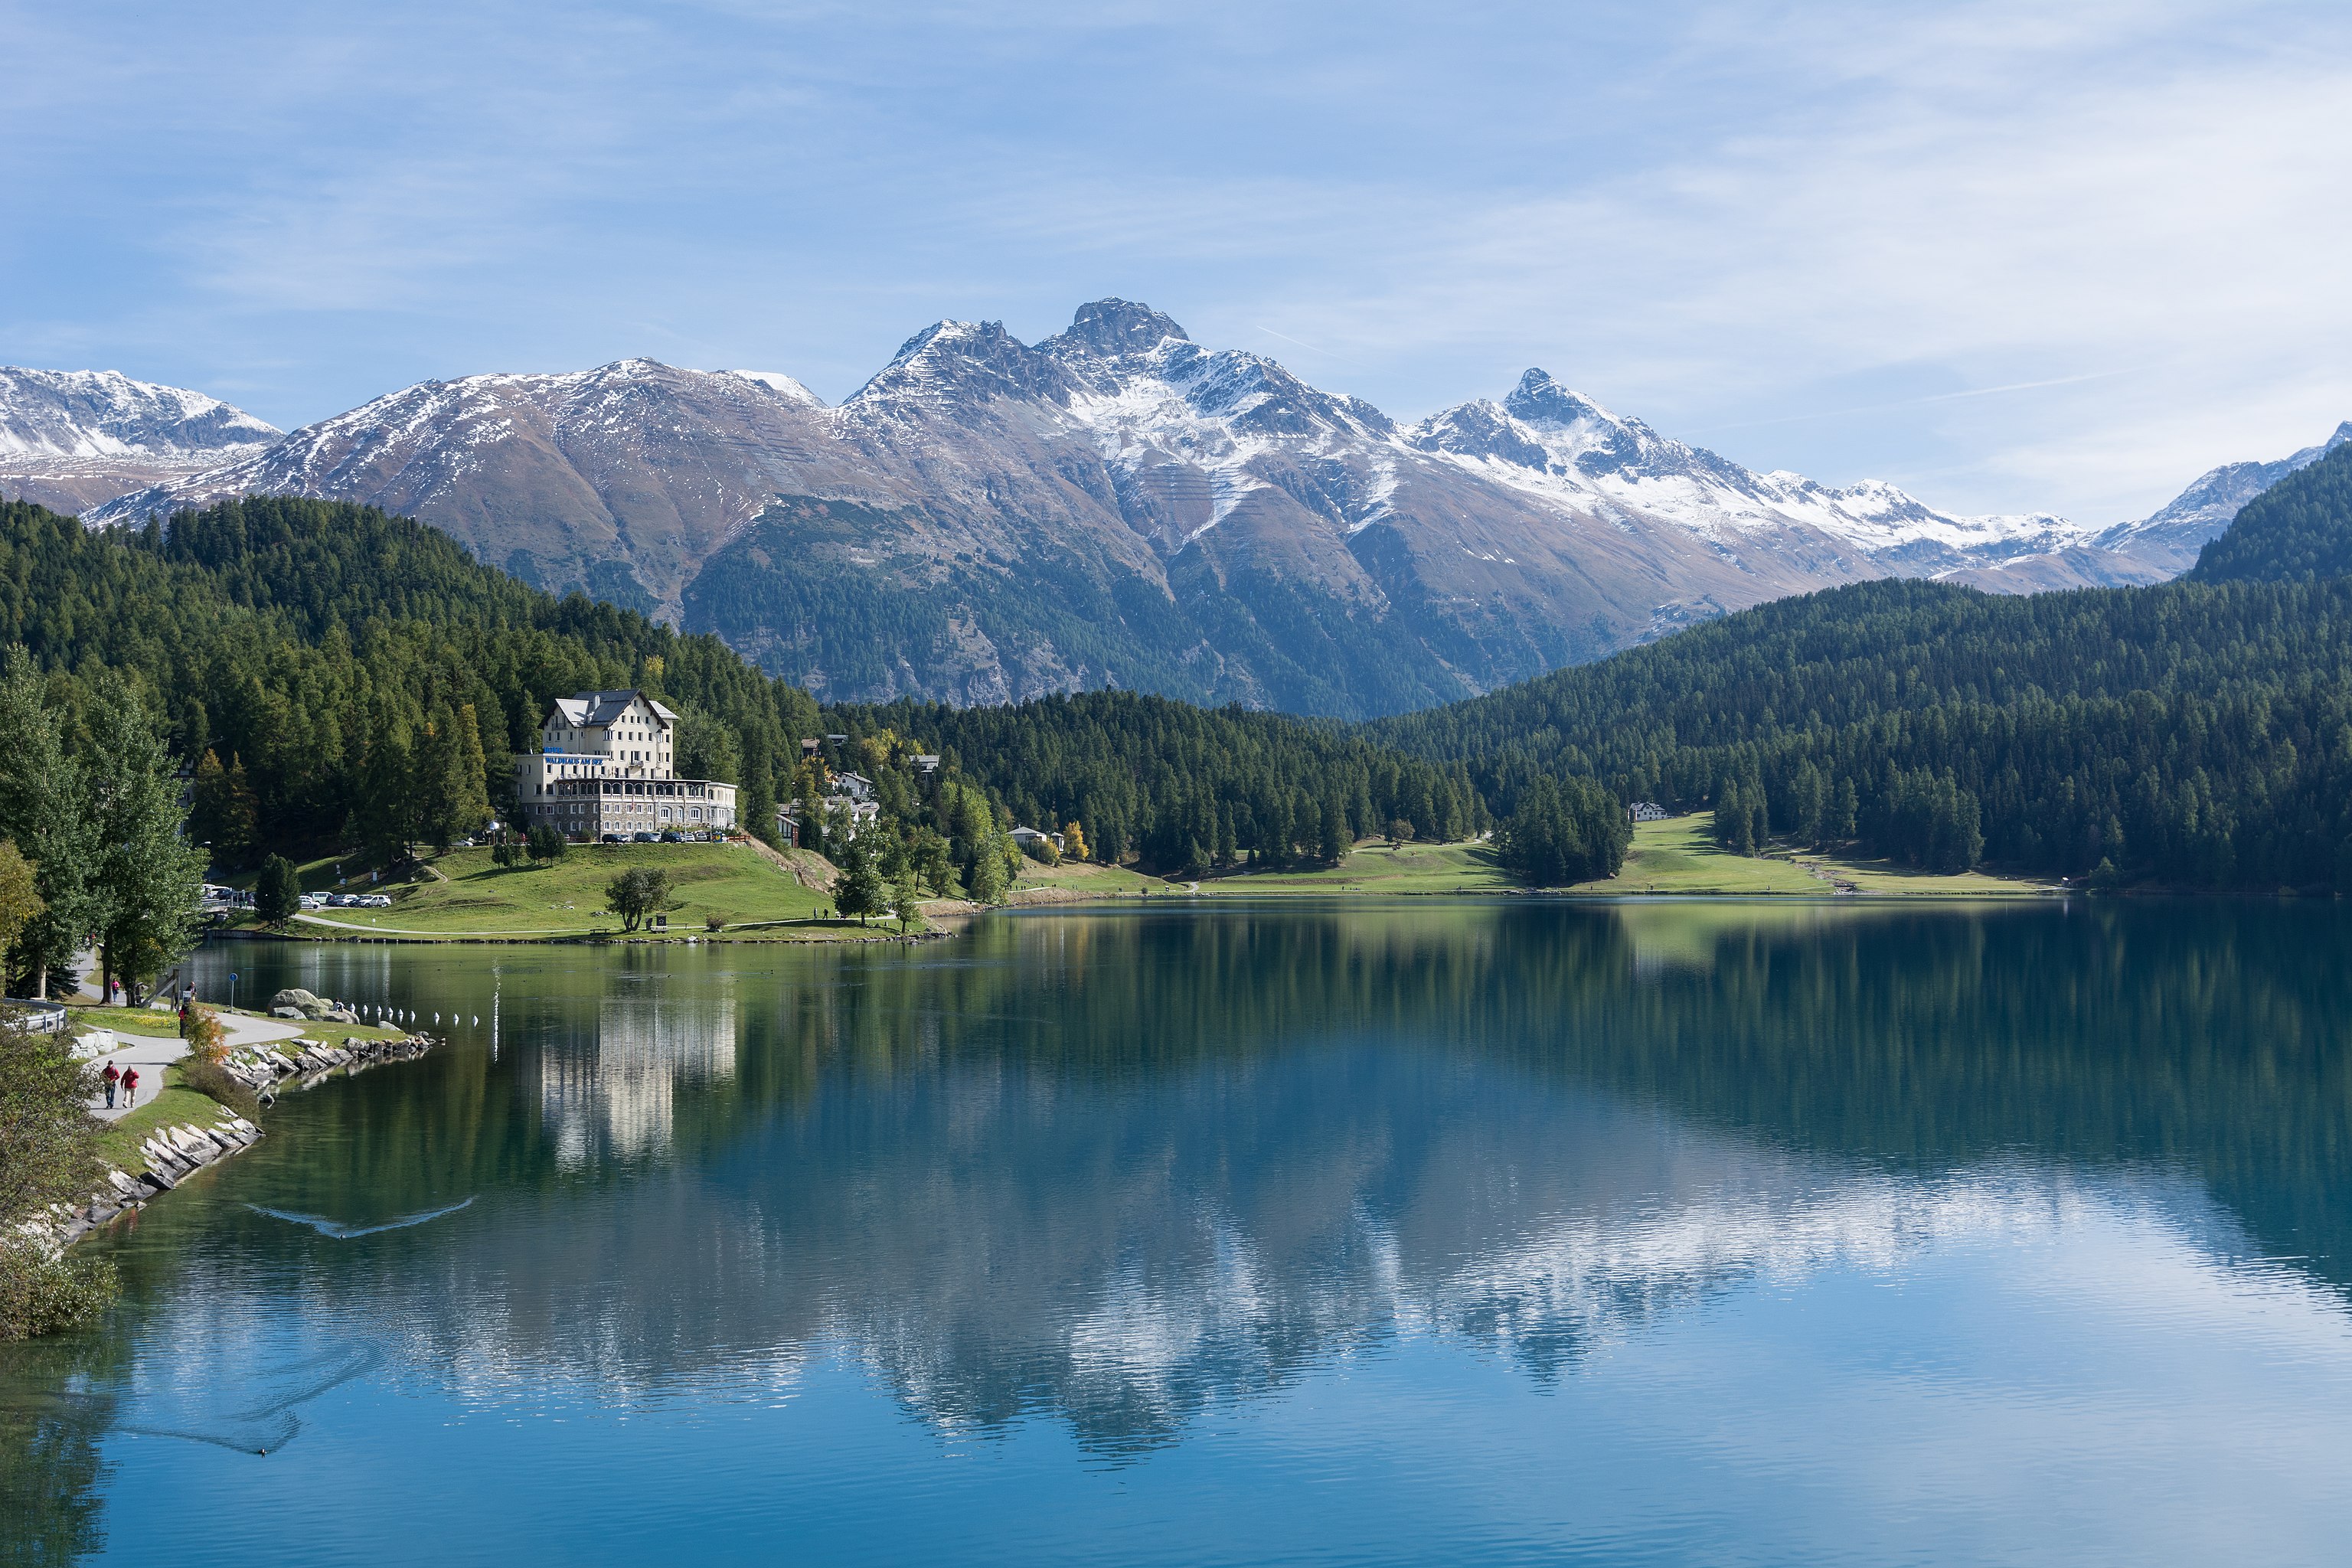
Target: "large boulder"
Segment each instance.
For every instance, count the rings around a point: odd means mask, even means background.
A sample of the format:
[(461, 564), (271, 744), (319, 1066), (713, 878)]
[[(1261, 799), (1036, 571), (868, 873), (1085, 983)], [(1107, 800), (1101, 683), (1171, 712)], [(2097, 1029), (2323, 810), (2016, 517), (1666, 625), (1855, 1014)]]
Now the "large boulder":
[(306, 1010), (310, 1007), (319, 1005), (321, 1000), (313, 994), (302, 988), (289, 988), (278, 991), (271, 999), (272, 1009), (289, 1007)]

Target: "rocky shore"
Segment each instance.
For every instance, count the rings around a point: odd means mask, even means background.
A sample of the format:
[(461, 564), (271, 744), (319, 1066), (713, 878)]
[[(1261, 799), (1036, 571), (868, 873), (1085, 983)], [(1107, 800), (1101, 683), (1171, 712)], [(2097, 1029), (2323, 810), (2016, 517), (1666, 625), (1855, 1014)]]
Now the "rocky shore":
[[(209, 1126), (191, 1122), (163, 1127), (149, 1132), (138, 1145), (146, 1167), (132, 1174), (111, 1167), (103, 1173), (102, 1185), (79, 1206), (53, 1205), (46, 1218), (30, 1222), (26, 1228), (55, 1247), (68, 1246), (177, 1185), (195, 1172), (249, 1148), (264, 1135), (261, 1126), (224, 1108)], [(349, 1075), (391, 1062), (415, 1060), (440, 1042), (419, 1033), (385, 1040), (349, 1040), (341, 1047), (300, 1039), (235, 1050), (221, 1062), (226, 1074), (254, 1090), (263, 1105), (273, 1104), (284, 1088), (312, 1089), (338, 1071)]]

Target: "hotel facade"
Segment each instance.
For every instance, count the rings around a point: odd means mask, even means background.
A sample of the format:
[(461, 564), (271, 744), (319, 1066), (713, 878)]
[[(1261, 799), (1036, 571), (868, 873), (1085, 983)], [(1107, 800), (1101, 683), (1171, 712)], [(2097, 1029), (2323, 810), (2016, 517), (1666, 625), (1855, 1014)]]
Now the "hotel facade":
[(595, 841), (605, 835), (730, 833), (736, 826), (737, 790), (732, 784), (676, 777), (674, 768), (677, 715), (638, 689), (585, 692), (554, 701), (542, 725), (542, 749), (515, 761), (519, 827), (551, 826), (570, 838)]

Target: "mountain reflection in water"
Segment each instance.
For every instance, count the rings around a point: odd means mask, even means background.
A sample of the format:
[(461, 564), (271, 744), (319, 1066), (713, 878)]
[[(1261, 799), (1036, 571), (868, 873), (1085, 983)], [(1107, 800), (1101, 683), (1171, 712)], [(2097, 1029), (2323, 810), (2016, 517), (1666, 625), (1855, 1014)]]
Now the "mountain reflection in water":
[[(618, 1411), (699, 1396), (731, 1376), (789, 1390), (824, 1363), (856, 1365), (938, 1434), (1012, 1433), (1044, 1416), (1098, 1461), (1149, 1463), (1220, 1407), (1273, 1400), (1333, 1363), (1423, 1342), (1458, 1345), (1544, 1387), (1576, 1378), (1587, 1357), (1750, 1286), (1792, 1292), (1843, 1270), (1900, 1278), (1914, 1257), (1953, 1247), (2053, 1257), (2080, 1235), (2149, 1234), (2225, 1275), (2242, 1267), (2336, 1319), (2350, 1268), (2347, 921), (2333, 905), (2144, 904), (2008, 907), (1497, 904), (1063, 912), (988, 920), (961, 942), (899, 950), (231, 948), (202, 957), (259, 994), (279, 985), (482, 1016), (443, 1053), (290, 1100), (257, 1151), (161, 1205), (115, 1249), (132, 1285), (111, 1334), (141, 1345), (136, 1368), (45, 1373), (65, 1352), (0, 1362), (19, 1413), (76, 1399), (0, 1428), (22, 1454), (103, 1440), (92, 1400), (152, 1404), (151, 1360), (210, 1323), (338, 1325), (465, 1408), (495, 1409), (552, 1384)], [(208, 1340), (204, 1377), (226, 1384), (283, 1345), (257, 1329)], [(331, 1242), (254, 1212), (332, 1216), (348, 1238)], [(370, 1231), (436, 1209), (433, 1225)]]

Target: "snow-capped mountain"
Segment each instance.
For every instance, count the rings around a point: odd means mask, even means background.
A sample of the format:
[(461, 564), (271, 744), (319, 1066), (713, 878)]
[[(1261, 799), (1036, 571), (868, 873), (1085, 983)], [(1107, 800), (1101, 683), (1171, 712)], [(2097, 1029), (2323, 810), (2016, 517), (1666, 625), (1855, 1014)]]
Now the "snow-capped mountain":
[(1106, 683), (1343, 716), (1397, 710), (1480, 691), (1770, 597), (1876, 576), (1939, 574), (2011, 589), (2152, 579), (2170, 573), (2055, 516), (1953, 516), (1881, 482), (1832, 489), (1791, 473), (1759, 474), (1615, 414), (1531, 369), (1512, 393), (1401, 425), (1364, 401), (1316, 389), (1262, 355), (1204, 348), (1148, 306), (1110, 299), (1081, 306), (1068, 330), (1031, 346), (996, 324), (943, 321), (915, 335), (863, 388), (833, 407), (778, 374), (688, 371), (637, 359), (568, 374), (473, 376), (407, 388), (208, 471), (127, 495), (84, 515), (109, 523), (255, 491), (362, 500), (439, 524), (489, 560), (551, 588), (580, 587), (710, 632), (825, 698), (995, 700)]
[(58, 372), (0, 366), (0, 494), (70, 512), (137, 489), (214, 467), (275, 441), (282, 432), (248, 414), (200, 393), (137, 381), (114, 372)]
[(2352, 438), (2352, 421), (2346, 421), (2326, 441), (2273, 462), (2238, 462), (2212, 468), (2189, 485), (2177, 499), (2147, 518), (2120, 524), (2098, 535), (2097, 542), (2104, 547), (2129, 552), (2160, 568), (2167, 578), (2193, 567), (2204, 544), (2226, 530), (2244, 503)]
[(578, 587), (633, 607), (676, 610), (680, 588), (702, 560), (760, 510), (782, 483), (797, 489), (811, 468), (831, 479), (819, 400), (791, 377), (769, 373), (684, 371), (646, 360), (626, 360), (593, 370), (556, 374), (488, 374), (415, 384), (293, 433), (234, 462), (119, 498), (83, 515), (93, 522), (121, 521), (256, 492), (353, 500), (433, 522), (464, 540), (487, 560), (551, 588)]
[(2080, 543), (2089, 531), (2050, 514), (1960, 516), (1937, 511), (1893, 485), (1873, 480), (1832, 489), (1799, 474), (1779, 471), (1760, 475), (1707, 451), (1661, 436), (1643, 422), (1616, 415), (1561, 384), (1540, 369), (1530, 369), (1502, 405), (1484, 399), (1445, 411), (1402, 432), (1409, 445), (1447, 456), (1496, 482), (1568, 505), (1614, 509), (1669, 520), (1725, 544), (1803, 530), (1838, 542), (1840, 563), (1865, 574), (1934, 574)]

